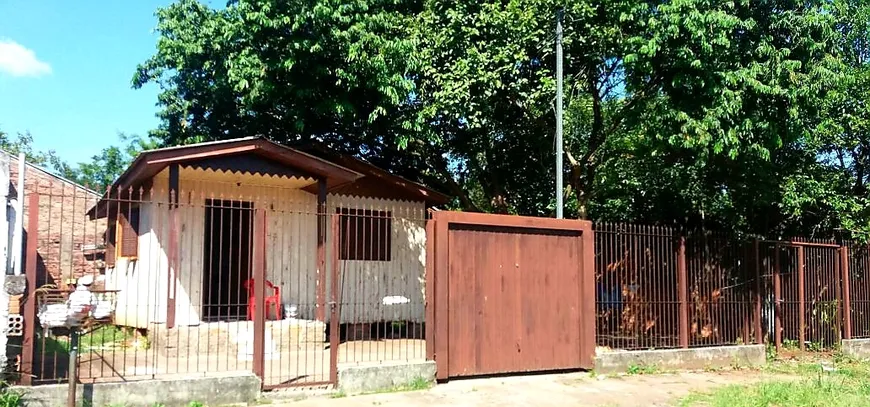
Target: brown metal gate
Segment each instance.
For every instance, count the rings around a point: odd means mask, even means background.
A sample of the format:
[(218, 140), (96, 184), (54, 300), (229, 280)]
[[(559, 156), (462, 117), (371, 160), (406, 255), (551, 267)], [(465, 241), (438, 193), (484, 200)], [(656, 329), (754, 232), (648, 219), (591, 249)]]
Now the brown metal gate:
[(590, 223), (583, 221), (450, 212), (437, 212), (431, 222), (428, 250), (432, 255), (427, 274), (429, 297), (435, 300), (427, 305), (434, 311), (434, 329), (429, 330), (430, 355), (435, 357), (439, 378), (521, 372), (592, 368), (594, 349), (594, 270), (593, 237)]
[(843, 309), (850, 309), (849, 282), (848, 254), (848, 247), (833, 243), (819, 243), (799, 241), (766, 242), (768, 255), (773, 259), (770, 272), (774, 309), (773, 342), (778, 350), (782, 347), (817, 350), (834, 348), (844, 336), (848, 339), (851, 335), (851, 318), (843, 318)]

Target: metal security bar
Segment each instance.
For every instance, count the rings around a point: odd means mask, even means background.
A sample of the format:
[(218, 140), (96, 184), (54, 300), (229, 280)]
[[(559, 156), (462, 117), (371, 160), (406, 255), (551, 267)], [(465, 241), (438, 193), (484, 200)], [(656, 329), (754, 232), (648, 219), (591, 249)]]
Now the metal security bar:
[[(92, 290), (113, 293), (113, 320), (81, 332), (78, 377), (81, 382), (118, 381), (253, 372), (262, 378), (265, 388), (326, 386), (336, 383), (338, 365), (424, 360), (426, 211), (423, 203), (323, 194), (269, 184), (247, 185), (210, 179), (173, 184), (157, 177), (147, 188), (113, 189), (100, 193), (68, 183), (42, 182), (27, 189), (25, 267), (30, 286), (65, 292), (73, 289), (77, 279), (87, 274), (96, 277)], [(23, 298), (25, 332), (17, 348), (21, 383), (39, 384), (65, 382), (69, 356), (69, 336), (61, 332), (41, 329), (39, 321), (40, 306), (29, 296)]]
[(870, 326), (864, 322), (870, 309), (870, 284), (866, 274), (869, 259), (867, 246), (848, 241), (842, 242), (796, 238), (778, 241), (742, 240), (709, 231), (680, 231), (669, 227), (600, 223), (595, 225), (596, 261), (597, 344), (601, 347), (619, 349), (651, 349), (714, 346), (768, 342), (780, 349), (817, 350), (834, 348), (841, 339), (870, 337)]

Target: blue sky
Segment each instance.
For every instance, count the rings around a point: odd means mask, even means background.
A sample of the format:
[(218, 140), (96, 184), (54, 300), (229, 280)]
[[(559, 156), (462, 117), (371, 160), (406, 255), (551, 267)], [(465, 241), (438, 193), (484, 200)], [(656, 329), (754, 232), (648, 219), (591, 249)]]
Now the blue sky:
[(73, 163), (87, 160), (107, 145), (118, 143), (117, 132), (143, 134), (157, 125), (155, 105), (158, 89), (153, 85), (137, 90), (131, 89), (131, 80), (136, 66), (154, 52), (157, 36), (152, 32), (156, 24), (154, 10), (171, 2), (167, 0), (110, 1), (106, 0), (67, 1), (57, 0), (0, 0), (0, 128), (9, 133), (29, 130), (33, 136), (35, 147), (40, 150), (54, 149), (64, 159)]

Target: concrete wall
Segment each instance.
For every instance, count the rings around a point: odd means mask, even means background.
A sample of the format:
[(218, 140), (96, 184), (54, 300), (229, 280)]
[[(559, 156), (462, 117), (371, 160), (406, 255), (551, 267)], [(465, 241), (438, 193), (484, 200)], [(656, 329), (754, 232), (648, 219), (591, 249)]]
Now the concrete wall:
[(870, 359), (870, 338), (866, 339), (860, 339), (842, 340), (841, 351), (847, 356), (858, 359)]
[[(256, 402), (261, 388), (261, 381), (252, 374), (172, 380), (153, 380), (79, 385), (77, 389), (77, 405), (106, 406), (122, 405), (132, 407), (162, 405), (169, 407), (187, 407), (193, 400), (211, 406), (251, 403)], [(67, 405), (68, 384), (61, 385), (46, 385), (31, 387), (14, 387), (10, 389), (24, 394), (24, 406), (52, 407)]]
[(653, 367), (666, 370), (675, 369), (705, 369), (710, 368), (760, 366), (766, 363), (765, 345), (748, 345), (746, 346), (732, 346), (701, 348), (612, 352), (601, 353), (595, 357), (595, 371), (603, 374), (627, 372), (631, 367)]
[(420, 380), (431, 383), (435, 382), (436, 365), (434, 361), (415, 362), (361, 366), (339, 367), (338, 389), (347, 394), (354, 394), (387, 391), (408, 386), (412, 382)]
[[(255, 208), (266, 208), (267, 279), (281, 288), (282, 303), (298, 305), (300, 319), (313, 319), (315, 315), (317, 272), (317, 208), (315, 195), (299, 189), (315, 181), (302, 179), (184, 169), (180, 172), (179, 244), (179, 269), (177, 273), (168, 267), (167, 251), (171, 211), (167, 204), (168, 170), (154, 177), (152, 202), (140, 206), (140, 232), (138, 257), (134, 259), (118, 258), (116, 267), (108, 272), (107, 287), (121, 290), (117, 297), (116, 323), (146, 329), (150, 324), (165, 322), (169, 272), (176, 284), (176, 325), (196, 325), (201, 322), (205, 232), (205, 200), (210, 199), (243, 200), (253, 202)], [(339, 207), (391, 211), (393, 218), (391, 236), (392, 252), (391, 261), (342, 261), (341, 302), (355, 305), (342, 313), (342, 322), (374, 322), (386, 319), (424, 321), (425, 203), (394, 201), (370, 198), (328, 195), (326, 212), (333, 215)], [(332, 253), (331, 225), (327, 225), (327, 272), (331, 271)], [(409, 304), (383, 305), (383, 297), (401, 296), (410, 299)]]

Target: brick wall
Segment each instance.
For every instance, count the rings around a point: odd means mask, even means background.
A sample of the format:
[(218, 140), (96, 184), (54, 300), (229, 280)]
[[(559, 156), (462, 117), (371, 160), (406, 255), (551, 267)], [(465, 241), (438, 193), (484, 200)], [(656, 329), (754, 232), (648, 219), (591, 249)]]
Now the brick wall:
[[(104, 254), (102, 249), (106, 227), (105, 219), (92, 221), (87, 218), (87, 211), (96, 204), (100, 196), (95, 192), (28, 164), (25, 171), (25, 189), (23, 226), (28, 234), (34, 232), (29, 229), (29, 194), (39, 195), (39, 219), (37, 232), (37, 278), (40, 286), (44, 284), (54, 284), (60, 287), (66, 286), (67, 281), (89, 273), (98, 274), (102, 272)], [(18, 179), (18, 161), (16, 157), (10, 157), (10, 196), (15, 197)], [(22, 270), (26, 265), (26, 256), (22, 261)], [(22, 246), (26, 246), (27, 236), (26, 234)]]

